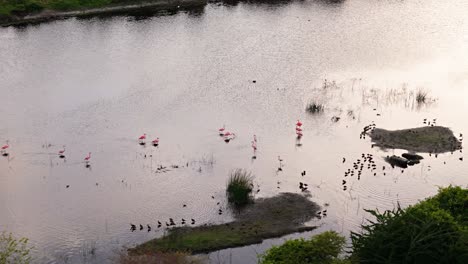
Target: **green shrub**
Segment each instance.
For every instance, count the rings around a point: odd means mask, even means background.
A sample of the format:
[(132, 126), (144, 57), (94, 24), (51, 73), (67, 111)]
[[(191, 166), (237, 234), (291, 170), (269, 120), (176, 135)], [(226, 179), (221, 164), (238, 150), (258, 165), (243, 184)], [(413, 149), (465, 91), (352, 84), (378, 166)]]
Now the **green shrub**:
[(248, 204), (251, 200), (251, 196), (253, 185), (253, 178), (251, 174), (246, 171), (242, 169), (235, 169), (231, 174), (228, 181), (227, 186), (226, 192), (228, 200), (230, 203), (236, 206), (242, 206)]
[(342, 251), (345, 244), (345, 238), (333, 231), (328, 231), (312, 237), (310, 240), (300, 239), (289, 240), (279, 246), (274, 246), (268, 250), (264, 254), (260, 256), (260, 264), (328, 264), (346, 263), (346, 261), (338, 258), (338, 256)]
[(29, 239), (25, 238), (15, 239), (10, 232), (10, 235), (3, 232), (0, 235), (0, 264), (26, 264), (31, 263), (30, 250), (31, 249), (27, 244)]
[(366, 210), (377, 219), (362, 227), (362, 231), (358, 233), (351, 232), (353, 251), (351, 259), (356, 263), (404, 263), (439, 264), (468, 263), (468, 228), (466, 222), (468, 211), (468, 190), (463, 190), (458, 187), (450, 187), (440, 190), (439, 194), (404, 210), (400, 208), (382, 213), (372, 210)]

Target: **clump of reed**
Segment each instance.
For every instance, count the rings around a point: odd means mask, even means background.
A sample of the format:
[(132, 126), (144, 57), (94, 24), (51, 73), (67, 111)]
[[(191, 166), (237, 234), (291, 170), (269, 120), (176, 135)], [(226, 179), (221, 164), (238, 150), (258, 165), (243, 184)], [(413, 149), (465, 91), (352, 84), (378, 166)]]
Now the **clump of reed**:
[(226, 193), (229, 203), (236, 206), (242, 206), (248, 204), (252, 199), (253, 181), (253, 177), (251, 173), (243, 169), (236, 169), (231, 172), (230, 176), (227, 183)]
[(306, 110), (308, 113), (315, 114), (320, 113), (324, 111), (324, 106), (323, 104), (316, 101), (312, 101), (311, 103), (310, 101), (306, 108)]
[(418, 104), (422, 104), (427, 102), (428, 98), (428, 93), (425, 91), (421, 89), (416, 92), (416, 101)]

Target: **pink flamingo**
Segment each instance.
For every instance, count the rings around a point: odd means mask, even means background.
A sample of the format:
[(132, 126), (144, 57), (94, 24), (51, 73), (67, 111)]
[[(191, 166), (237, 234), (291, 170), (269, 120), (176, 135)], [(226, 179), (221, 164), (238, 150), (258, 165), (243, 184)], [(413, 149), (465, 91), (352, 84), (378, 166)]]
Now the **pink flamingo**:
[(235, 138), (235, 134), (230, 132), (226, 132), (224, 135), (224, 140), (226, 143), (231, 142), (229, 141)]
[(225, 135), (224, 134), (225, 129), (225, 125), (223, 123), (223, 127), (218, 129), (220, 137), (221, 136)]
[(156, 139), (152, 141), (153, 146), (158, 146), (159, 142), (159, 138), (156, 138)]
[(297, 120), (296, 126), (301, 127), (302, 125), (303, 124), (299, 121), (301, 120)]
[(138, 138), (139, 140), (139, 144), (141, 145), (145, 145), (146, 133), (142, 135)]
[(255, 153), (256, 149), (257, 151), (257, 146), (255, 142), (254, 141), (250, 142), (252, 143), (252, 147)]
[(299, 132), (297, 131), (301, 132), (302, 130), (302, 128), (300, 127), (296, 127), (296, 132)]
[(4, 146), (3, 145), (1, 149), (3, 152), (7, 150), (5, 149), (8, 149), (10, 147), (9, 144), (8, 140), (7, 140), (5, 145)]
[(84, 158), (84, 161), (88, 164), (90, 162), (91, 156), (91, 152), (87, 153), (89, 154)]
[(64, 157), (65, 150), (65, 146), (64, 144), (62, 151), (61, 149), (58, 153), (60, 158), (64, 158), (65, 156)]
[(296, 133), (298, 138), (301, 138), (303, 135), (304, 134), (300, 131), (297, 131)]
[(257, 146), (255, 141), (250, 142), (253, 144), (251, 145), (253, 149), (253, 154), (252, 158), (255, 159), (256, 159), (256, 156)]

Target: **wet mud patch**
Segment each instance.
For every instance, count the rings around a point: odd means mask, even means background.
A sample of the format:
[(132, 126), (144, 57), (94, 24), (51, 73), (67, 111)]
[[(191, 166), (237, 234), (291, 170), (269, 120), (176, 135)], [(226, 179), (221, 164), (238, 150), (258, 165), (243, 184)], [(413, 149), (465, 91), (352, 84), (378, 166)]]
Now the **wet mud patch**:
[(260, 243), (265, 239), (278, 237), (292, 233), (310, 231), (316, 228), (312, 226), (304, 226), (303, 224), (316, 216), (320, 208), (317, 204), (309, 200), (302, 195), (291, 193), (283, 193), (274, 197), (257, 199), (254, 203), (249, 205), (242, 210), (235, 214), (235, 221), (229, 223), (216, 225), (206, 225), (195, 227), (176, 227), (170, 230), (166, 236), (149, 241), (134, 248), (129, 250), (129, 254), (138, 255), (150, 254), (156, 252), (173, 252), (177, 251), (190, 252), (193, 254), (210, 252), (227, 248), (236, 247)]
[(385, 149), (403, 149), (412, 152), (435, 153), (440, 153), (449, 152), (461, 149), (461, 140), (457, 139), (453, 133), (449, 128), (438, 126), (426, 126), (428, 127), (423, 127), (391, 131), (379, 128), (373, 129), (369, 134), (375, 146), (378, 146)]

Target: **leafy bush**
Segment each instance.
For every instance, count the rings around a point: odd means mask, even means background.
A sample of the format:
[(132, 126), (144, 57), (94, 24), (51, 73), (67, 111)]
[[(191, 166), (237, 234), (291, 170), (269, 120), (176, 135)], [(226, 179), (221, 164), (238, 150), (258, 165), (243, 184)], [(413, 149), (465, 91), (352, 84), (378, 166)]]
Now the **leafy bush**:
[(274, 246), (268, 250), (264, 254), (260, 256), (260, 264), (320, 264), (345, 263), (345, 261), (338, 259), (338, 256), (342, 251), (345, 244), (345, 238), (333, 231), (327, 231), (313, 237), (309, 240), (301, 239), (288, 240), (283, 244), (279, 246)]
[(10, 232), (10, 235), (3, 232), (0, 235), (0, 264), (26, 264), (31, 263), (30, 250), (31, 249), (27, 244), (29, 239), (25, 238), (15, 239)]
[(228, 181), (227, 187), (226, 191), (228, 200), (231, 204), (238, 206), (247, 205), (251, 200), (251, 194), (253, 186), (253, 178), (251, 174), (246, 171), (242, 169), (237, 169), (232, 172)]
[(376, 218), (367, 225), (363, 225), (361, 233), (351, 233), (353, 251), (351, 259), (357, 263), (422, 263), (426, 264), (437, 263), (468, 263), (468, 228), (467, 224), (468, 208), (468, 190), (464, 190), (459, 187), (449, 187), (440, 190), (439, 194), (404, 210), (399, 207), (395, 210), (382, 213), (372, 210), (366, 210)]

